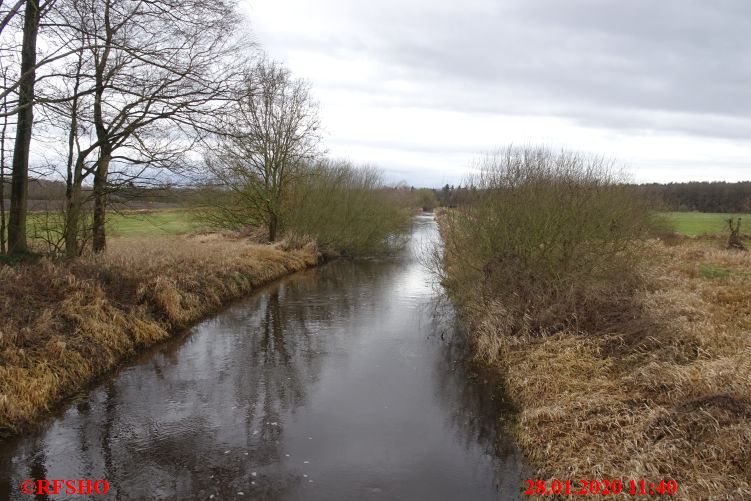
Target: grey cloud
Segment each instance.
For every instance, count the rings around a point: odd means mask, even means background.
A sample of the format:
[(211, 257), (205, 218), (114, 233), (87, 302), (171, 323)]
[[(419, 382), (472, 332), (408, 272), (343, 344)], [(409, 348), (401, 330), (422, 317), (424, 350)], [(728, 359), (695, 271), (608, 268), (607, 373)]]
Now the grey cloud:
[[(374, 60), (384, 68), (383, 80), (373, 82), (369, 92), (385, 105), (450, 109), (466, 112), (522, 113), (566, 117), (588, 126), (624, 129), (675, 131), (712, 137), (743, 138), (751, 131), (751, 7), (750, 1), (547, 0), (485, 1), (427, 3), (421, 0), (410, 2), (352, 2), (331, 15), (341, 16), (342, 30), (314, 38), (302, 32), (296, 40), (286, 41), (306, 50), (317, 50), (344, 57)], [(384, 91), (382, 86), (387, 79), (401, 79), (414, 83), (419, 89), (411, 94)]]

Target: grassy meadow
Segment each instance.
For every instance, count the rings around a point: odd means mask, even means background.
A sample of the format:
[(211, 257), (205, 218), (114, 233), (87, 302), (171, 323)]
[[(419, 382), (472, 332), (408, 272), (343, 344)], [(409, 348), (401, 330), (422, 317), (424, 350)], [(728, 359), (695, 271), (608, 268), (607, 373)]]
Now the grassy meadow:
[[(108, 215), (107, 228), (108, 235), (115, 237), (137, 237), (179, 235), (195, 232), (201, 229), (204, 224), (196, 215), (196, 210), (179, 208), (161, 209), (131, 210), (113, 212)], [(735, 218), (739, 217), (748, 222), (748, 227), (742, 226), (742, 230), (749, 229), (743, 233), (751, 233), (751, 214), (731, 214), (688, 212), (664, 212), (664, 216), (678, 234), (692, 236), (727, 234), (726, 219), (730, 217)], [(41, 226), (51, 219), (40, 213), (31, 213), (29, 220), (30, 232), (36, 226)]]
[(688, 212), (665, 212), (666, 219), (674, 226), (676, 232), (688, 236), (696, 236), (720, 234), (728, 234), (728, 227), (726, 221), (729, 218), (737, 219), (742, 217), (741, 231), (745, 234), (751, 233), (751, 214), (734, 214), (712, 213)]
[(177, 235), (190, 233), (200, 229), (201, 223), (195, 218), (193, 209), (161, 209), (158, 210), (130, 211), (110, 214), (108, 218), (107, 231), (111, 236), (120, 237), (134, 237), (168, 235)]
[[(108, 235), (116, 237), (127, 237), (160, 236), (186, 234), (200, 229), (201, 224), (195, 216), (195, 210), (178, 208), (168, 209), (128, 210), (116, 212), (110, 212), (107, 217), (106, 228)], [(32, 237), (35, 232), (43, 233), (48, 228), (58, 232), (62, 227), (62, 216), (56, 213), (33, 212), (28, 215), (27, 230)]]

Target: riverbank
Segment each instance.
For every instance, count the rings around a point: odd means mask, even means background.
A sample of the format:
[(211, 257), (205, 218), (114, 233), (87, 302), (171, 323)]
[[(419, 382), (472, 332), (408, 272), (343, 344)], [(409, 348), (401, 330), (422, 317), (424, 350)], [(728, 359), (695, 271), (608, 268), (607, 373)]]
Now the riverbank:
[(0, 329), (0, 433), (7, 435), (23, 431), (47, 413), (60, 400), (82, 388), (95, 378), (110, 371), (127, 358), (152, 345), (171, 337), (200, 319), (215, 312), (224, 305), (279, 277), (316, 265), (322, 259), (315, 245), (310, 243), (291, 246), (283, 242), (272, 246), (253, 244), (245, 240), (217, 235), (112, 239), (106, 255), (80, 259), (72, 263), (48, 260), (15, 266), (0, 265), (0, 315), (3, 319)]
[[(519, 414), (514, 430), (518, 444), (537, 469), (537, 478), (571, 480), (578, 489), (580, 479), (620, 479), (625, 486), (632, 479), (653, 483), (673, 478), (679, 485), (677, 499), (745, 499), (751, 497), (751, 300), (751, 255), (722, 249), (719, 242), (685, 240), (671, 247), (657, 241), (647, 242), (650, 259), (639, 271), (644, 284), (620, 311), (601, 311), (601, 315), (619, 317), (616, 326), (599, 332), (568, 327), (548, 336), (509, 335), (502, 322), (503, 305), (476, 294), (474, 306), (463, 311), (483, 360), (497, 372)], [(446, 256), (445, 270), (452, 279), (451, 256)]]

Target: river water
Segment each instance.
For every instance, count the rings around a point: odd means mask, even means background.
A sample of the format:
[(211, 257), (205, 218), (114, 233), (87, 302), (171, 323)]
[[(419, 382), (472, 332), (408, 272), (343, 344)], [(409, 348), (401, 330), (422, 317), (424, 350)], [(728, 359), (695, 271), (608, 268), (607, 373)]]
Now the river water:
[[(458, 331), (446, 306), (437, 308), (436, 294), (419, 256), (438, 237), (433, 216), (423, 215), (414, 219), (412, 238), (401, 256), (382, 260), (339, 261), (283, 279), (194, 327), (189, 332), (142, 355), (111, 377), (71, 400), (36, 433), (0, 443), (0, 499), (32, 499), (18, 488), (25, 479), (107, 479), (110, 492), (92, 499), (424, 500), (471, 500), (522, 499), (523, 478), (528, 478), (529, 468), (502, 430), (503, 400), (490, 383), (467, 363)], [(35, 498), (68, 499), (65, 495)]]

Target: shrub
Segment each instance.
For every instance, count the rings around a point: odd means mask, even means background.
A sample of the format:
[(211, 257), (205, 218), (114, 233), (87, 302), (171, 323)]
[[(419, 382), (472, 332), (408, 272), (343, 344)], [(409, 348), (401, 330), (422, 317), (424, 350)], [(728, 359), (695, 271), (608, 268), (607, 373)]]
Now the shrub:
[(434, 190), (427, 188), (421, 188), (415, 191), (416, 205), (424, 211), (433, 211), (439, 205), (439, 201), (437, 196)]
[(624, 186), (622, 176), (603, 158), (564, 151), (556, 152), (544, 147), (508, 147), (485, 155), (476, 162), (468, 183), (473, 189), (473, 200), (467, 207), (447, 212), (440, 220), (445, 241), (443, 282), (452, 297), (464, 308), (493, 308), (502, 334), (544, 335), (568, 328), (602, 327), (627, 311), (623, 302), (638, 283), (636, 268), (642, 256), (637, 240), (649, 236), (655, 222), (648, 204)]
[(400, 236), (408, 230), (411, 214), (392, 194), (392, 190), (385, 189), (379, 170), (367, 167), (354, 167), (349, 162), (324, 160), (306, 168), (304, 174), (295, 180), (284, 208), (283, 226), (286, 231), (311, 236), (322, 250), (351, 256), (366, 255), (388, 252), (400, 243)]

